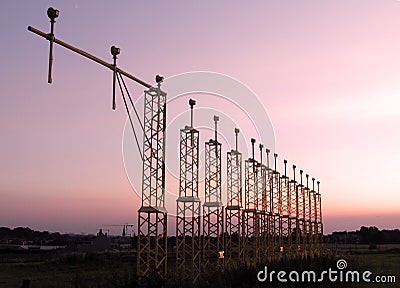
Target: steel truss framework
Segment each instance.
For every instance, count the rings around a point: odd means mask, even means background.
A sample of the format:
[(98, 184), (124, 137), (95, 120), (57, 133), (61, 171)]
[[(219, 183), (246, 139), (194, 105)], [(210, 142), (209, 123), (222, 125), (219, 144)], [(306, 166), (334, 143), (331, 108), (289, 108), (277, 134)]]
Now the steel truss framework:
[(315, 230), (317, 237), (317, 249), (318, 253), (322, 253), (320, 252), (323, 251), (324, 240), (323, 235), (323, 231), (322, 212), (322, 199), (321, 195), (319, 191), (319, 186), (320, 182), (318, 180), (317, 183), (317, 191), (315, 195), (316, 197), (316, 201), (315, 199), (316, 205), (316, 232)]
[(236, 148), (227, 152), (227, 201), (225, 223), (225, 233), (226, 237), (225, 242), (225, 255), (227, 265), (232, 264), (234, 259), (241, 258), (242, 244), (242, 191), (242, 154), (238, 151), (237, 144), (237, 137), (240, 129), (235, 129), (236, 139)]
[(281, 176), (280, 189), (280, 198), (279, 202), (280, 202), (279, 208), (280, 222), (279, 241), (280, 245), (279, 250), (282, 256), (290, 255), (291, 247), (292, 236), (290, 224), (290, 210), (291, 202), (290, 198), (291, 196), (289, 183), (289, 179), (286, 175), (286, 165), (288, 161), (284, 160), (285, 170), (285, 175)]
[(160, 89), (160, 85), (155, 88), (150, 88), (145, 92), (144, 103), (144, 124), (143, 151), (142, 198), (142, 205), (138, 212), (138, 251), (137, 272), (140, 277), (146, 276), (147, 277), (154, 273), (165, 275), (167, 271), (167, 212), (165, 208), (165, 140), (166, 106), (166, 94)]
[(258, 177), (259, 163), (254, 158), (254, 149), (255, 139), (251, 139), (252, 147), (252, 157), (245, 160), (245, 189), (243, 217), (242, 223), (243, 231), (242, 238), (243, 236), (243, 243), (241, 255), (242, 255), (242, 261), (248, 261), (248, 259), (258, 262), (260, 254), (260, 228), (258, 208), (260, 199), (258, 190), (259, 188)]
[(184, 281), (190, 281), (197, 282), (200, 274), (201, 255), (200, 220), (200, 200), (198, 196), (199, 145), (199, 131), (191, 127), (186, 127), (180, 131), (180, 179), (179, 196), (177, 200), (176, 235), (176, 265), (177, 271)]
[[(258, 252), (258, 256), (260, 261), (267, 259), (268, 237), (268, 224), (267, 203), (266, 195), (267, 191), (267, 175), (268, 171), (267, 167), (262, 162), (262, 156), (259, 164), (257, 172), (258, 172), (257, 178), (258, 188), (257, 186), (258, 191), (258, 195), (259, 195), (257, 203), (258, 208), (257, 210), (258, 214), (259, 232), (259, 237), (258, 244), (259, 242)], [(262, 145), (260, 145), (261, 154), (262, 152)]]
[(205, 201), (203, 205), (203, 262), (206, 267), (212, 262), (222, 265), (224, 264), (223, 256), (224, 246), (223, 220), (224, 216), (224, 210), (221, 199), (221, 144), (217, 139), (217, 123), (219, 119), (219, 116), (214, 116), (215, 128), (215, 138), (205, 143)]

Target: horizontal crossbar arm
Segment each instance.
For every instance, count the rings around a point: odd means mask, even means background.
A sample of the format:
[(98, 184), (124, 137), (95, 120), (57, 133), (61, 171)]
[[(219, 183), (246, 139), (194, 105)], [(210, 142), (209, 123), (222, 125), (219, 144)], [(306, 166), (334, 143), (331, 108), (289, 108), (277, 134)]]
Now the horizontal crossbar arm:
[[(75, 47), (56, 38), (50, 34), (47, 34), (31, 26), (28, 26), (28, 30), (50, 41), (52, 40), (53, 42), (58, 44), (83, 56), (96, 62), (112, 70), (114, 70), (114, 65), (107, 62), (93, 55)], [(140, 84), (145, 87), (150, 88), (153, 86), (149, 84), (132, 75), (125, 71), (117, 67), (116, 71), (123, 75)]]

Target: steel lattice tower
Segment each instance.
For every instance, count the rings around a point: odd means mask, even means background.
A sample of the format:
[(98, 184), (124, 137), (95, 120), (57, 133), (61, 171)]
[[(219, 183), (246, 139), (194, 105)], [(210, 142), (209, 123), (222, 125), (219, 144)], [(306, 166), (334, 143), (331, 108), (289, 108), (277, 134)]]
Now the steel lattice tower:
[(268, 171), (267, 167), (263, 163), (263, 144), (259, 144), (260, 152), (260, 161), (258, 164), (258, 170), (257, 181), (258, 185), (257, 190), (258, 197), (257, 206), (259, 231), (258, 244), (258, 253), (261, 260), (265, 259), (267, 255), (267, 248), (268, 218), (266, 206), (267, 181)]
[(298, 218), (299, 214), (299, 199), (298, 186), (296, 180), (296, 174), (295, 170), (297, 165), (293, 165), (293, 180), (289, 181), (290, 204), (289, 209), (289, 223), (290, 235), (291, 235), (289, 244), (290, 248), (289, 249), (291, 255), (298, 254), (300, 249), (300, 231)]
[(317, 213), (316, 208), (317, 210), (316, 199), (316, 193), (314, 183), (316, 178), (312, 178), (312, 188), (310, 191), (310, 222), (311, 232), (310, 237), (311, 235), (310, 244), (311, 254), (317, 254), (318, 252), (317, 241), (318, 243), (317, 228)]
[(308, 255), (311, 253), (311, 242), (312, 236), (311, 207), (311, 203), (310, 190), (308, 184), (308, 180), (309, 176), (310, 175), (306, 174), (306, 186), (303, 190), (304, 208), (304, 225), (303, 229), (304, 231), (303, 235), (304, 249), (305, 254)]
[(269, 236), (270, 238), (268, 242), (269, 246), (268, 248), (269, 256), (273, 258), (276, 254), (277, 250), (282, 246), (280, 242), (280, 213), (281, 199), (280, 178), (280, 174), (277, 170), (277, 164), (276, 159), (277, 161), (278, 154), (274, 153), (274, 169), (272, 173), (269, 185), (270, 187), (269, 195), (270, 200), (270, 204), (269, 223), (268, 227), (269, 231)]
[(238, 137), (239, 129), (235, 128), (235, 148), (228, 152), (227, 153), (227, 196), (226, 219), (225, 227), (226, 231), (225, 254), (227, 262), (230, 263), (235, 257), (239, 259), (242, 245), (242, 223), (241, 219), (242, 215), (241, 211), (242, 207), (242, 155), (238, 150)]
[(290, 222), (290, 214), (291, 198), (289, 183), (289, 178), (287, 177), (286, 170), (287, 160), (284, 160), (284, 174), (281, 178), (280, 187), (280, 203), (279, 207), (280, 223), (280, 231), (279, 235), (280, 239), (279, 241), (280, 245), (280, 251), (282, 255), (290, 254), (291, 235)]
[(305, 231), (306, 227), (305, 220), (305, 205), (304, 188), (305, 188), (302, 181), (303, 170), (300, 170), (300, 184), (297, 185), (298, 208), (297, 225), (296, 227), (297, 231), (296, 242), (298, 250), (299, 253), (303, 255), (305, 252)]
[(166, 93), (161, 90), (159, 81), (158, 87), (152, 87), (145, 91), (144, 104), (144, 127), (143, 150), (142, 199), (141, 207), (138, 212), (138, 256), (137, 269), (139, 277), (148, 276), (152, 273), (158, 273), (165, 276), (167, 269), (167, 212), (165, 208), (165, 143), (166, 109)]
[(242, 253), (243, 261), (247, 261), (247, 259), (252, 259), (253, 261), (257, 261), (259, 256), (259, 232), (258, 209), (258, 203), (259, 199), (258, 190), (258, 182), (257, 178), (258, 174), (258, 164), (254, 157), (254, 149), (255, 139), (253, 138), (251, 139), (252, 147), (252, 157), (247, 159), (245, 162), (245, 201), (243, 213), (243, 242)]
[(198, 196), (199, 149), (199, 131), (193, 128), (193, 106), (197, 103), (190, 98), (189, 103), (191, 110), (191, 124), (180, 130), (180, 177), (179, 196), (177, 200), (176, 235), (176, 270), (183, 279), (183, 280), (196, 282), (200, 274), (200, 254), (201, 248), (200, 227), (200, 200)]
[(266, 239), (267, 244), (266, 249), (266, 254), (268, 258), (272, 258), (274, 254), (275, 239), (274, 235), (275, 229), (275, 217), (272, 211), (273, 206), (272, 205), (272, 201), (271, 197), (272, 195), (271, 191), (272, 187), (272, 181), (274, 170), (270, 166), (269, 156), (270, 150), (266, 148), (267, 160), (267, 166), (266, 185), (264, 195), (262, 196), (263, 206), (263, 210), (266, 211), (266, 228), (267, 232)]
[(205, 201), (203, 205), (203, 257), (205, 262), (204, 265), (208, 265), (212, 259), (219, 262), (218, 257), (223, 258), (220, 252), (224, 250), (223, 219), (223, 206), (221, 200), (221, 144), (217, 139), (217, 123), (219, 120), (219, 116), (214, 116), (215, 130), (215, 137), (207, 142), (205, 144)]
[(316, 202), (316, 203), (317, 229), (316, 234), (317, 232), (317, 241), (318, 249), (320, 252), (323, 251), (324, 240), (323, 233), (322, 211), (322, 198), (320, 193), (319, 186), (320, 182), (318, 180), (317, 182)]

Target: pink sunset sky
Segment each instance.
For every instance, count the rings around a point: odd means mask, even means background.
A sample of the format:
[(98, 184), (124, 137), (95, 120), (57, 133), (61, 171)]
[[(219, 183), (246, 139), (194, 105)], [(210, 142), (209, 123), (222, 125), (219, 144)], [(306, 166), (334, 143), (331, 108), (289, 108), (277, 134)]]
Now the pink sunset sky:
[[(115, 44), (121, 48), (119, 66), (152, 84), (157, 73), (167, 77), (191, 71), (212, 71), (228, 75), (239, 80), (253, 90), (264, 105), (274, 128), (277, 153), (321, 181), (325, 232), (357, 229), (362, 225), (383, 228), (400, 228), (400, 181), (398, 166), (400, 162), (400, 17), (400, 2), (371, 0), (311, 1), (255, 1), (251, 5), (237, 1), (130, 1), (0, 1), (0, 27), (2, 64), (0, 70), (1, 103), (0, 108), (0, 226), (26, 226), (40, 230), (93, 233), (104, 224), (136, 223), (140, 199), (133, 190), (125, 173), (121, 146), (126, 114), (119, 96), (116, 111), (111, 111), (111, 94), (112, 76), (111, 71), (55, 45), (53, 85), (47, 84), (48, 42), (27, 31), (28, 24), (48, 33), (50, 24), (45, 12), (50, 5), (60, 10), (55, 29), (56, 37), (111, 62), (110, 47)], [(132, 83), (131, 93), (136, 100), (142, 93), (144, 88)]]

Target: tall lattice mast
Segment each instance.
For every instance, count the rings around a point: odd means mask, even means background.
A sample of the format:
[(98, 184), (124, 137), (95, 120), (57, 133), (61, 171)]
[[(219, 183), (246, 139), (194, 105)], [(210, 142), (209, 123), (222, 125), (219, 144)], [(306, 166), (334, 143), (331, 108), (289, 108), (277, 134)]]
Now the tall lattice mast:
[(311, 220), (311, 202), (309, 185), (308, 180), (309, 176), (310, 175), (306, 174), (306, 186), (303, 191), (304, 199), (304, 210), (305, 214), (304, 215), (305, 219), (304, 224), (304, 235), (303, 233), (304, 248), (305, 254), (308, 255), (311, 253), (311, 237), (312, 233)]
[(291, 235), (290, 224), (290, 220), (289, 218), (291, 201), (290, 196), (291, 198), (289, 183), (289, 178), (286, 173), (287, 165), (287, 160), (284, 160), (284, 174), (281, 178), (280, 187), (280, 203), (279, 207), (280, 223), (280, 231), (279, 235), (280, 241), (280, 252), (286, 254), (290, 254)]
[(280, 174), (277, 170), (277, 160), (278, 154), (274, 153), (274, 169), (270, 181), (270, 209), (271, 213), (269, 216), (269, 227), (272, 238), (269, 244), (271, 244), (271, 247), (269, 247), (269, 253), (271, 257), (275, 257), (277, 251), (282, 246), (280, 242), (280, 209), (281, 201), (280, 178)]
[(299, 241), (300, 239), (298, 246), (298, 252), (303, 255), (305, 252), (305, 235), (306, 231), (305, 216), (305, 205), (304, 188), (305, 188), (303, 184), (303, 170), (300, 170), (300, 183), (297, 188), (298, 202), (298, 221), (297, 230)]
[(297, 185), (296, 178), (296, 165), (293, 165), (293, 179), (289, 181), (289, 188), (290, 198), (289, 205), (290, 203), (289, 210), (289, 219), (290, 223), (289, 227), (291, 235), (289, 244), (290, 248), (290, 255), (294, 255), (298, 253), (300, 249), (300, 237), (298, 217), (299, 215), (299, 204), (298, 206), (299, 201)]
[(311, 237), (310, 242), (310, 249), (312, 254), (318, 254), (317, 247), (318, 238), (317, 235), (317, 219), (316, 208), (317, 210), (316, 199), (315, 182), (315, 178), (312, 178), (312, 188), (309, 193), (310, 193), (310, 233)]
[(245, 201), (243, 213), (243, 250), (242, 254), (243, 260), (250, 259), (253, 261), (257, 261), (259, 254), (259, 245), (258, 238), (259, 240), (258, 206), (258, 183), (257, 179), (258, 173), (258, 164), (254, 157), (254, 145), (256, 141), (253, 137), (251, 140), (252, 148), (252, 156), (248, 158), (245, 162)]
[(317, 185), (316, 202), (316, 206), (317, 226), (317, 231), (316, 231), (318, 239), (318, 251), (322, 252), (324, 248), (323, 246), (324, 242), (323, 231), (322, 212), (322, 198), (320, 193), (319, 184), (320, 186), (320, 181), (317, 181)]
[(142, 192), (142, 202), (141, 207), (138, 212), (138, 257), (137, 268), (139, 276), (148, 276), (154, 273), (159, 273), (165, 275), (167, 271), (167, 212), (165, 208), (165, 139), (166, 117), (166, 94), (161, 90), (160, 86), (162, 79), (159, 79), (157, 87), (152, 87), (145, 91), (144, 104), (144, 118), (143, 157)]
[(200, 254), (201, 248), (200, 227), (200, 200), (198, 196), (199, 149), (199, 131), (193, 127), (193, 108), (196, 102), (190, 98), (189, 103), (191, 110), (191, 117), (190, 126), (186, 126), (180, 130), (180, 177), (179, 196), (177, 200), (176, 235), (176, 272), (181, 276), (183, 281), (197, 282), (200, 274)]
[(227, 152), (227, 196), (226, 219), (225, 230), (226, 228), (226, 234), (225, 255), (228, 263), (232, 262), (233, 259), (240, 257), (240, 253), (242, 245), (241, 241), (242, 227), (241, 215), (242, 203), (242, 155), (238, 150), (238, 137), (239, 129), (235, 128), (235, 148)]
[(217, 124), (219, 120), (219, 116), (214, 116), (215, 130), (215, 137), (207, 142), (205, 144), (205, 201), (203, 205), (203, 253), (205, 265), (208, 265), (211, 260), (214, 259), (218, 262), (218, 257), (224, 257), (219, 252), (224, 250), (223, 231), (223, 206), (221, 200), (221, 144), (217, 138)]
[(264, 209), (267, 213), (267, 249), (266, 254), (267, 252), (267, 257), (271, 259), (274, 255), (275, 237), (274, 232), (275, 234), (275, 216), (273, 215), (272, 194), (271, 192), (273, 187), (272, 182), (274, 170), (270, 166), (269, 156), (270, 150), (266, 148), (267, 160), (267, 169), (266, 188), (265, 195), (263, 198), (265, 205)]
[(260, 161), (258, 164), (258, 170), (257, 181), (258, 185), (257, 189), (258, 193), (258, 208), (257, 208), (259, 228), (259, 243), (258, 247), (259, 251), (259, 256), (261, 260), (265, 260), (267, 253), (267, 245), (268, 221), (266, 205), (266, 201), (267, 181), (268, 171), (267, 167), (263, 162), (263, 149), (264, 145), (259, 143), (260, 155)]

